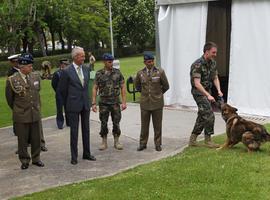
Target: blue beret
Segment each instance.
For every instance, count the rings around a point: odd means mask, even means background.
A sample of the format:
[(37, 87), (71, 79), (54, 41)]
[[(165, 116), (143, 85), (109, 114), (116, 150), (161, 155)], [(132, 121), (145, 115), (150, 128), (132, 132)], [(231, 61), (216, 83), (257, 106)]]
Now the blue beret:
[(114, 60), (114, 58), (111, 54), (107, 53), (104, 53), (102, 57), (103, 60)]
[(29, 53), (25, 53), (20, 56), (18, 61), (20, 65), (24, 65), (33, 64), (34, 63), (34, 59), (32, 55)]
[(150, 53), (145, 53), (144, 56), (144, 60), (154, 60), (154, 56)]

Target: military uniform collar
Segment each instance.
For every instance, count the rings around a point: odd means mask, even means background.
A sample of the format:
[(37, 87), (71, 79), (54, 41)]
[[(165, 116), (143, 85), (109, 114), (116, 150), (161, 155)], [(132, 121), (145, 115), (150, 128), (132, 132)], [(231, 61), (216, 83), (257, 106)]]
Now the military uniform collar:
[(114, 69), (113, 67), (112, 70), (106, 70), (104, 66), (103, 71), (104, 74), (106, 71), (110, 71), (112, 73), (116, 71), (115, 67)]
[(16, 67), (14, 66), (13, 68), (18, 71), (19, 71), (19, 69), (16, 65)]
[(26, 76), (27, 75), (23, 74), (20, 70), (19, 73), (23, 79), (24, 81), (26, 77)]
[[(157, 67), (153, 66), (150, 70), (153, 71), (157, 71), (158, 70)], [(143, 69), (146, 73), (148, 70), (148, 69), (145, 65), (145, 68)]]
[(206, 61), (206, 60), (202, 54), (201, 61), (202, 59), (202, 64), (206, 65), (210, 65), (214, 62), (212, 60)]

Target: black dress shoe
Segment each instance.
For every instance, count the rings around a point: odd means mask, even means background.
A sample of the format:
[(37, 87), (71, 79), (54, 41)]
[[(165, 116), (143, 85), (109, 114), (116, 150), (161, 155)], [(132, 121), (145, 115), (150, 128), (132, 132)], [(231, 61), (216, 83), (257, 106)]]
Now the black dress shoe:
[(160, 145), (155, 147), (156, 151), (162, 151), (162, 149)]
[(48, 151), (47, 147), (43, 146), (41, 147), (41, 151), (45, 151), (44, 152)]
[(29, 166), (29, 164), (27, 163), (23, 163), (21, 166), (22, 171), (23, 170), (28, 168)]
[(41, 161), (37, 161), (39, 162), (32, 162), (32, 164), (37, 166), (40, 167), (44, 167), (45, 166), (43, 162)]
[(79, 162), (76, 160), (71, 160), (71, 164), (74, 165), (75, 165)]
[(92, 155), (88, 155), (90, 156), (83, 156), (83, 159), (92, 161), (96, 161), (96, 158)]
[(137, 151), (142, 151), (147, 148), (145, 145), (140, 145), (137, 149)]

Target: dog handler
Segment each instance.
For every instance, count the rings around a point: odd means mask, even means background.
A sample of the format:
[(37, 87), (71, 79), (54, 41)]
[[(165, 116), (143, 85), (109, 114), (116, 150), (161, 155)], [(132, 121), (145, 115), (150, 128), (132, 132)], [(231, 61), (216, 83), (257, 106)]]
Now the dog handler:
[(196, 140), (198, 136), (204, 129), (205, 138), (205, 142), (206, 146), (212, 148), (216, 148), (220, 145), (214, 144), (211, 140), (211, 135), (214, 134), (214, 125), (215, 117), (211, 107), (211, 102), (215, 101), (214, 97), (211, 94), (211, 90), (213, 83), (218, 91), (218, 96), (222, 97), (223, 95), (220, 89), (220, 82), (218, 76), (215, 59), (217, 55), (217, 46), (214, 42), (209, 42), (204, 45), (203, 53), (204, 52), (203, 56), (195, 61), (191, 66), (190, 75), (191, 85), (192, 87), (191, 92), (196, 103), (198, 107), (197, 119), (190, 137), (189, 146), (198, 146)]

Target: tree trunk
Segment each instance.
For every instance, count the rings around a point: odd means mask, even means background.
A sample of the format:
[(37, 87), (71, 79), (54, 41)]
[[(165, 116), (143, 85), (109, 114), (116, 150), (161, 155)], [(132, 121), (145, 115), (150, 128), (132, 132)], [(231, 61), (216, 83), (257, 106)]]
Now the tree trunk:
[(27, 50), (28, 42), (28, 36), (27, 32), (24, 32), (24, 35), (22, 39), (23, 50), (24, 54)]
[(28, 52), (32, 54), (33, 54), (33, 48), (34, 50), (33, 46), (34, 48), (34, 42), (35, 44), (34, 39), (32, 39), (31, 42), (28, 42)]
[(71, 52), (72, 48), (72, 40), (70, 39), (67, 40), (68, 46), (68, 50), (70, 50)]
[(45, 33), (43, 29), (41, 29), (43, 38), (44, 40), (43, 39), (44, 43), (44, 44), (46, 52), (46, 54), (48, 50), (47, 46), (47, 42)]
[(58, 34), (61, 45), (62, 50), (66, 49), (65, 48), (65, 43), (63, 39), (62, 32), (61, 28), (58, 32)]
[(37, 35), (38, 40), (40, 47), (41, 52), (42, 50), (42, 55), (44, 56), (48, 56), (47, 55), (45, 48), (45, 42), (44, 37), (43, 33), (44, 34), (42, 29), (39, 23), (36, 21), (34, 24), (34, 29)]
[(49, 27), (50, 35), (51, 33), (52, 45), (52, 52), (56, 51), (55, 50), (55, 33), (52, 27)]

